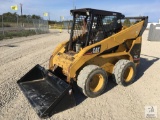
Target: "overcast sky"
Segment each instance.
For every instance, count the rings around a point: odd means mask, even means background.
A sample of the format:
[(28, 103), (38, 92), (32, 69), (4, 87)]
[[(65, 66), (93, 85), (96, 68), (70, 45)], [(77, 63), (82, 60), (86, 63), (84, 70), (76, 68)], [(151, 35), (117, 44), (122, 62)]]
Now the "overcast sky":
[(131, 0), (133, 1), (127, 0), (0, 0), (0, 14), (7, 12), (13, 12), (11, 13), (18, 12), (16, 13), (20, 14), (20, 9), (17, 10), (19, 11), (14, 11), (10, 9), (10, 6), (15, 5), (19, 5), (21, 2), (23, 5), (23, 14), (31, 15), (34, 14), (39, 15), (45, 19), (49, 19), (48, 18), (43, 16), (44, 11), (45, 12), (49, 12), (50, 14), (50, 19), (53, 20), (60, 20), (60, 16), (64, 16), (65, 19), (69, 19), (70, 17), (70, 9), (73, 9), (73, 6), (76, 6), (77, 10), (79, 8), (90, 8), (106, 10), (111, 11), (115, 11), (123, 13), (126, 16), (140, 16), (138, 15), (145, 16), (149, 16), (149, 22), (158, 22), (158, 19), (160, 19), (160, 0)]

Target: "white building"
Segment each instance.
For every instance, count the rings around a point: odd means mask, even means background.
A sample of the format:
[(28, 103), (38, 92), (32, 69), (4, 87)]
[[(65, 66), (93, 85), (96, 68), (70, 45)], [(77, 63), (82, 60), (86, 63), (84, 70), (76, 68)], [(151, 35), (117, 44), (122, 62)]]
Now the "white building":
[(147, 29), (149, 29), (151, 24), (156, 25), (156, 24), (160, 24), (160, 18), (158, 23), (148, 23), (147, 25)]

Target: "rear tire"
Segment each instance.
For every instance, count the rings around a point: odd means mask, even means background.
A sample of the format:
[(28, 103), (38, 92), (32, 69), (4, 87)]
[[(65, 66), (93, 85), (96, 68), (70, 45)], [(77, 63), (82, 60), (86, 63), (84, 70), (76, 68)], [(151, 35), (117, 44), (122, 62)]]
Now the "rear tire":
[(113, 71), (113, 80), (118, 84), (125, 86), (127, 86), (133, 83), (135, 79), (136, 72), (136, 68), (134, 63), (128, 60), (119, 60), (115, 65)]
[(102, 94), (104, 91), (106, 87), (107, 81), (108, 83), (108, 77), (106, 71), (105, 71), (101, 68), (99, 66), (93, 65), (88, 65), (84, 67), (80, 72), (77, 79), (77, 84), (80, 90), (85, 96), (93, 98), (98, 96)]

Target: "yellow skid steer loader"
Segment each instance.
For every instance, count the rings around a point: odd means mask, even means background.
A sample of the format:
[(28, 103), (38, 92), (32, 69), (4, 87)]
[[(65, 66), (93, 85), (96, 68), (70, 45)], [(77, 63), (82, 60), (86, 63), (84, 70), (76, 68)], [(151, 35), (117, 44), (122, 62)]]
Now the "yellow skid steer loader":
[(142, 35), (147, 26), (148, 20), (148, 16), (140, 17), (126, 17), (122, 14), (118, 12), (113, 12), (109, 11), (99, 10), (88, 8), (82, 9), (76, 9), (70, 11), (73, 17), (69, 40), (60, 44), (54, 51), (50, 58), (48, 71), (39, 65), (37, 65), (19, 80), (17, 82), (26, 97), (33, 107), (37, 113), (41, 118), (46, 118), (56, 113), (69, 108), (75, 106), (76, 104), (74, 96), (73, 83), (76, 82), (79, 90), (86, 96), (93, 98), (98, 96), (102, 94), (106, 88), (108, 80), (108, 76), (112, 76), (113, 80), (118, 84), (125, 86), (129, 85), (134, 82), (135, 77), (136, 73), (136, 67), (140, 62), (140, 56), (142, 39)]

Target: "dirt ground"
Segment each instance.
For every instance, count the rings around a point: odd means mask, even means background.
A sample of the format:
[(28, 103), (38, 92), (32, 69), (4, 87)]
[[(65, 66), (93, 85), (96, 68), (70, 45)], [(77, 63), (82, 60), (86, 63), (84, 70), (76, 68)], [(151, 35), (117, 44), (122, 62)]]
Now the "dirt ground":
[[(104, 94), (96, 98), (86, 98), (83, 96), (79, 97), (79, 102), (77, 106), (73, 108), (64, 111), (56, 114), (51, 117), (50, 120), (145, 120), (145, 119), (149, 120), (151, 118), (145, 118), (145, 106), (157, 106), (157, 120), (160, 120), (160, 56), (160, 42), (147, 41), (148, 31), (145, 31), (143, 35), (143, 41), (141, 55), (141, 64), (137, 69), (137, 73), (136, 80), (133, 84), (127, 87), (124, 87), (117, 85), (110, 80), (109, 81), (107, 89)], [(16, 38), (10, 40), (6, 40), (0, 41), (0, 120), (38, 120), (40, 119), (30, 105), (15, 82), (19, 79), (34, 66), (37, 64), (40, 64), (46, 68), (48, 68), (48, 61), (51, 55), (57, 44), (69, 38), (69, 35), (66, 30), (61, 33), (58, 31), (51, 31), (50, 33), (46, 34), (32, 36), (28, 37)]]

